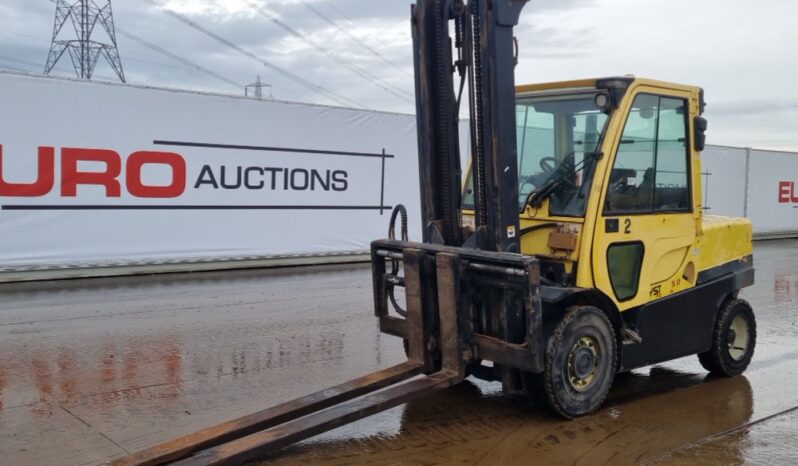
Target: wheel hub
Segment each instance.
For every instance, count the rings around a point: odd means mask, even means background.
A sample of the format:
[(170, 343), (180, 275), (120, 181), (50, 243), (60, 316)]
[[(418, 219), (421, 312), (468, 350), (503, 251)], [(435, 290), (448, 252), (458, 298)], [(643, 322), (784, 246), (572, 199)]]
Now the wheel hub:
[(727, 345), (730, 356), (736, 361), (742, 360), (748, 351), (749, 341), (749, 324), (747, 319), (742, 315), (738, 314), (731, 322), (727, 335)]
[(599, 354), (599, 347), (597, 342), (593, 337), (587, 336), (583, 336), (576, 341), (569, 354), (568, 359), (568, 379), (572, 387), (578, 391), (583, 391), (592, 383), (596, 376), (600, 359)]
[(593, 352), (586, 348), (583, 347), (576, 350), (574, 361), (574, 372), (577, 377), (584, 378), (591, 374), (594, 364), (595, 358)]

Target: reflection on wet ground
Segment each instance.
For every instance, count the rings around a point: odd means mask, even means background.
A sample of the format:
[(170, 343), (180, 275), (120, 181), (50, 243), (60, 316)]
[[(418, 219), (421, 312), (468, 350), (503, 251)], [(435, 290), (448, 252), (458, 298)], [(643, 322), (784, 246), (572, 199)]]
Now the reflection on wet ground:
[[(331, 464), (383, 464), (387, 459), (402, 464), (527, 464), (531, 457), (539, 464), (630, 464), (654, 453), (680, 447), (705, 431), (722, 432), (749, 421), (753, 413), (753, 399), (750, 385), (745, 378), (707, 381), (703, 376), (690, 376), (668, 370), (659, 370), (651, 376), (636, 373), (618, 381), (613, 399), (609, 400), (607, 408), (597, 415), (573, 421), (560, 421), (523, 399), (509, 398), (499, 395), (495, 384), (485, 386), (469, 381), (448, 391), (409, 404), (383, 416), (377, 432), (365, 422), (363, 427), (354, 426), (327, 439), (310, 441), (287, 450), (269, 460), (280, 464), (298, 464), (304, 462)], [(688, 393), (711, 389), (715, 395), (711, 400), (692, 397)], [(688, 421), (701, 418), (701, 426), (684, 426)], [(659, 397), (657, 406), (650, 406), (650, 397)], [(396, 419), (395, 425), (390, 425), (389, 419)]]
[(715, 436), (686, 447), (663, 457), (658, 463), (664, 465), (723, 465), (751, 464), (764, 465), (795, 464), (797, 455), (796, 450), (798, 443), (798, 415), (794, 408), (789, 411), (753, 424), (745, 426), (722, 435)]
[[(314, 269), (292, 269), (85, 280), (0, 286), (0, 456), (10, 464), (98, 464), (128, 452), (401, 362), (403, 354), (399, 340), (379, 334), (372, 316), (369, 266), (337, 266)], [(797, 460), (798, 412), (798, 392), (789, 389), (798, 379), (798, 241), (775, 241), (756, 244), (757, 285), (743, 293), (753, 303), (759, 322), (759, 341), (753, 364), (745, 376), (729, 379), (710, 379), (692, 357), (618, 376), (605, 407), (592, 416), (574, 421), (561, 421), (524, 398), (502, 396), (499, 385), (474, 380), (295, 445), (265, 460), (271, 464), (531, 464), (791, 464)]]

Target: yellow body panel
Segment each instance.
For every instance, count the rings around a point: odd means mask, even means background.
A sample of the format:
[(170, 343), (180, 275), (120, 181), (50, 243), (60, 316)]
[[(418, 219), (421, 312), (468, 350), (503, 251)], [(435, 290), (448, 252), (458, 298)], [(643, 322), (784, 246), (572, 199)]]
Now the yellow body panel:
[(703, 234), (697, 243), (693, 254), (696, 258), (697, 268), (699, 272), (752, 255), (752, 225), (750, 219), (704, 214), (703, 219)]
[[(745, 219), (703, 215), (700, 154), (695, 151), (692, 143), (694, 117), (699, 115), (700, 88), (648, 79), (634, 78), (619, 106), (608, 121), (601, 149), (604, 155), (597, 163), (584, 217), (559, 217), (549, 215), (548, 199), (538, 209), (528, 206), (519, 214), (521, 232), (528, 231), (520, 237), (522, 253), (541, 256), (564, 263), (566, 272), (576, 271), (574, 283), (577, 287), (598, 289), (612, 299), (621, 312), (695, 286), (699, 272), (751, 255), (751, 222)], [(691, 203), (689, 211), (636, 214), (604, 215), (604, 207), (611, 173), (624, 128), (635, 97), (642, 93), (683, 99), (687, 102), (689, 162)], [(618, 299), (615, 292), (635, 290), (613, 290), (608, 265), (609, 245), (639, 242), (645, 247), (637, 290), (631, 298)], [(595, 88), (597, 79), (578, 80), (516, 86), (518, 95), (543, 94)], [(617, 220), (622, 227), (616, 232), (605, 232), (605, 222)], [(561, 244), (563, 236), (576, 246), (572, 249), (558, 249), (551, 246)], [(464, 211), (464, 222), (473, 222), (473, 211)], [(629, 276), (634, 270), (623, 270), (616, 266), (614, 273)], [(623, 262), (623, 251), (615, 253), (614, 263)], [(553, 231), (557, 236), (558, 241), (553, 241)]]

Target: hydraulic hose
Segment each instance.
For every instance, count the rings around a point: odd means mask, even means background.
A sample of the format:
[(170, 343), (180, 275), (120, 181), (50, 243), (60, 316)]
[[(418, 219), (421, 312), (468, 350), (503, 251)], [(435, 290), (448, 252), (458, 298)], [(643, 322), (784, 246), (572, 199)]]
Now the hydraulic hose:
[[(397, 217), (401, 217), (401, 241), (408, 241), (407, 214), (406, 208), (401, 204), (397, 204), (393, 210), (390, 220), (388, 235), (389, 239), (396, 239), (395, 231)], [(394, 293), (395, 289), (395, 284), (388, 282), (387, 289), (389, 298), (393, 307), (398, 314), (403, 317), (407, 317), (407, 311), (400, 306), (396, 300)], [(398, 277), (399, 271), (399, 263), (398, 259), (391, 258), (391, 275)]]
[(389, 230), (388, 235), (389, 239), (395, 239), (395, 226), (398, 215), (401, 215), (401, 241), (408, 241), (407, 216), (407, 211), (405, 207), (401, 204), (397, 204), (393, 210), (391, 216), (389, 226)]

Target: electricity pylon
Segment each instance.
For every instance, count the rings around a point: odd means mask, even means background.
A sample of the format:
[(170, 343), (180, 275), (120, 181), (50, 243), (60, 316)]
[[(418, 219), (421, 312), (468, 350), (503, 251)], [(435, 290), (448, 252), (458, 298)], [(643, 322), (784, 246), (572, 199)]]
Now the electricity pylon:
[[(48, 75), (67, 50), (77, 76), (84, 79), (91, 79), (99, 56), (103, 55), (120, 80), (126, 82), (117, 46), (114, 24), (110, 0), (78, 0), (69, 5), (65, 0), (57, 0), (52, 40), (44, 73)], [(110, 43), (99, 42), (91, 39), (95, 26), (99, 23), (107, 33)], [(70, 19), (78, 39), (59, 40), (63, 27)]]

